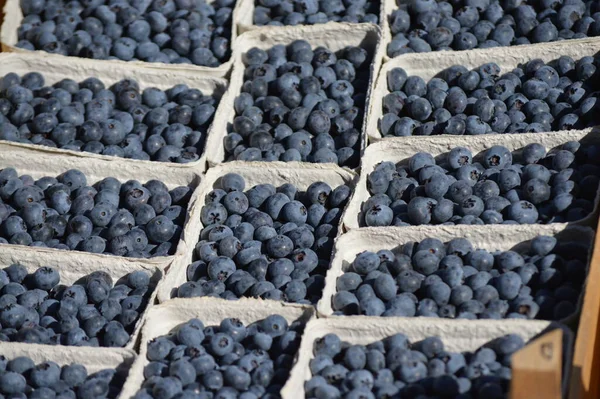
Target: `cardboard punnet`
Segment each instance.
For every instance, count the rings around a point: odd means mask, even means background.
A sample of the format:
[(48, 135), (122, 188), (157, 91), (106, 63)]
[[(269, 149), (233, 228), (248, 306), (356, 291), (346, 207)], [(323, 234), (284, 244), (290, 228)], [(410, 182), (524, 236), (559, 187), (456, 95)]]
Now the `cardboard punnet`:
[(193, 192), (186, 209), (186, 219), (183, 226), (183, 231), (174, 255), (144, 259), (131, 258), (75, 251), (68, 251), (49, 248), (20, 246), (8, 244), (2, 245), (2, 248), (9, 248), (28, 249), (22, 253), (30, 253), (32, 257), (46, 255), (53, 257), (62, 256), (72, 257), (75, 261), (87, 264), (87, 270), (105, 270), (112, 267), (133, 267), (128, 265), (142, 266), (164, 270), (183, 250), (185, 246), (184, 241), (187, 236), (186, 229), (190, 216), (197, 198), (196, 188), (202, 178), (191, 169), (184, 170), (135, 168), (131, 164), (123, 162), (118, 158), (109, 160), (101, 159), (88, 159), (76, 157), (65, 157), (58, 154), (44, 151), (33, 151), (28, 148), (16, 147), (0, 142), (0, 169), (14, 167), (20, 175), (29, 174), (35, 179), (47, 176), (55, 177), (70, 169), (77, 169), (85, 174), (90, 185), (107, 177), (113, 177), (122, 182), (132, 179), (136, 179), (143, 183), (152, 179), (158, 179), (164, 182), (170, 190), (178, 186), (190, 186)]
[[(455, 238), (467, 238), (476, 249), (485, 249), (489, 251), (502, 250), (511, 250), (526, 251), (530, 245), (530, 240), (540, 235), (554, 236), (560, 242), (567, 242), (572, 241), (589, 245), (587, 254), (569, 254), (574, 258), (579, 259), (585, 257), (586, 266), (588, 266), (593, 248), (594, 230), (588, 227), (575, 226), (569, 227), (562, 224), (549, 224), (551, 225), (516, 226), (512, 225), (482, 226), (450, 226), (367, 228), (354, 229), (336, 239), (333, 261), (326, 277), (326, 282), (322, 298), (317, 305), (318, 315), (326, 317), (333, 316), (332, 299), (337, 292), (336, 285), (337, 279), (348, 270), (351, 264), (359, 253), (366, 251), (376, 252), (383, 249), (393, 250), (408, 242), (418, 242), (426, 238), (436, 238), (445, 243)], [(576, 312), (560, 322), (566, 323), (574, 320), (581, 309), (585, 288), (585, 283), (581, 290), (577, 305)], [(409, 318), (392, 317), (397, 320), (408, 320)]]
[(84, 365), (90, 374), (105, 369), (115, 369), (124, 371), (126, 373), (136, 357), (135, 352), (127, 349), (111, 348), (101, 348), (101, 350), (94, 348), (84, 347), (46, 346), (35, 344), (7, 343), (2, 342), (0, 345), (0, 355), (5, 357), (10, 360), (20, 356), (25, 356), (33, 360), (36, 365), (46, 361), (52, 361), (61, 366), (76, 363)]
[[(249, 31), (256, 30), (263, 30), (284, 29), (289, 27), (289, 25), (281, 26), (264, 25), (264, 26), (254, 24), (254, 12), (258, 0), (238, 0), (238, 9), (243, 9), (244, 13), (240, 12), (238, 13), (237, 26), (239, 34)], [(386, 17), (384, 10), (384, 1), (382, 0), (379, 5), (378, 15), (379, 19), (379, 27), (383, 26), (383, 21)], [(340, 23), (350, 25), (356, 25), (356, 24), (340, 22), (327, 22), (327, 24), (338, 24)], [(326, 24), (318, 24), (315, 26), (322, 26)]]
[[(130, 339), (125, 348), (135, 350), (138, 342), (139, 331), (143, 322), (147, 309), (155, 302), (157, 285), (164, 273), (159, 264), (147, 264), (140, 262), (117, 262), (115, 257), (103, 258), (95, 262), (86, 262), (84, 252), (68, 253), (64, 251), (42, 252), (32, 251), (30, 247), (15, 245), (3, 245), (0, 254), (0, 269), (15, 264), (20, 264), (26, 268), (29, 273), (34, 273), (39, 267), (49, 266), (58, 270), (60, 274), (60, 284), (69, 285), (86, 282), (84, 278), (93, 272), (101, 270), (107, 272), (112, 278), (114, 284), (131, 272), (140, 271), (145, 271), (151, 276), (150, 289), (148, 296), (148, 301), (143, 312), (141, 312)], [(46, 345), (38, 345), (45, 348), (49, 347)]]
[(382, 137), (379, 128), (379, 122), (383, 114), (383, 97), (389, 93), (387, 82), (387, 73), (395, 68), (403, 68), (409, 76), (419, 76), (427, 82), (449, 67), (456, 65), (461, 65), (471, 70), (487, 63), (493, 62), (500, 66), (502, 73), (506, 73), (527, 62), (534, 59), (541, 59), (546, 62), (557, 60), (560, 56), (569, 56), (576, 60), (586, 56), (593, 56), (598, 52), (600, 44), (600, 37), (580, 40), (568, 40), (531, 46), (516, 46), (458, 52), (443, 52), (408, 54), (394, 58), (383, 64), (372, 92), (366, 124), (366, 132), (371, 143), (381, 140), (386, 140), (391, 137)]
[(406, 4), (405, 0), (382, 0), (382, 11), (383, 17), (380, 24), (382, 27), (382, 36), (384, 52), (383, 59), (384, 63), (392, 59), (401, 57), (414, 56), (418, 58), (422, 58), (428, 62), (434, 61), (439, 57), (455, 57), (458, 64), (467, 59), (471, 56), (481, 52), (493, 53), (495, 55), (490, 60), (498, 61), (504, 58), (504, 50), (509, 49), (517, 49), (516, 51), (526, 52), (533, 48), (544, 47), (549, 48), (563, 44), (573, 46), (578, 46), (589, 42), (594, 43), (600, 43), (600, 37), (592, 37), (581, 39), (574, 39), (534, 44), (514, 46), (497, 47), (489, 49), (476, 49), (460, 51), (434, 51), (426, 53), (415, 53), (405, 54), (394, 57), (390, 57), (387, 52), (387, 47), (393, 38), (390, 26), (390, 17), (392, 13), (399, 8), (399, 4)]
[[(559, 325), (544, 321), (535, 321), (524, 323), (520, 320), (482, 320), (466, 321), (441, 319), (437, 320), (426, 318), (398, 320), (374, 317), (349, 316), (341, 318), (328, 318), (311, 320), (306, 326), (299, 352), (299, 356), (293, 369), (291, 377), (282, 389), (282, 398), (287, 399), (300, 398), (305, 397), (304, 383), (312, 377), (309, 366), (310, 360), (314, 358), (313, 349), (315, 340), (329, 333), (336, 333), (343, 342), (365, 345), (399, 333), (405, 334), (409, 339), (411, 343), (419, 341), (427, 337), (436, 336), (440, 337), (444, 344), (446, 350), (456, 352), (473, 351), (496, 338), (509, 334), (519, 334), (526, 342), (537, 335), (555, 327), (563, 328)], [(563, 329), (566, 334), (565, 347), (567, 354), (564, 358), (568, 360), (570, 356), (570, 347), (572, 336), (567, 329)]]
[[(169, 64), (138, 61), (105, 60), (89, 59), (73, 56), (66, 56), (48, 53), (40, 50), (32, 51), (23, 49), (16, 47), (18, 40), (17, 30), (20, 26), (24, 17), (20, 5), (19, 0), (6, 0), (3, 7), (4, 19), (0, 31), (1, 52), (29, 53), (39, 58), (47, 59), (55, 63), (71, 63), (75, 60), (80, 60), (86, 64), (95, 65), (104, 65), (117, 68), (128, 66), (135, 69), (142, 69), (147, 68), (156, 70), (159, 73), (173, 73), (177, 71), (185, 71), (198, 74), (208, 77), (226, 78), (229, 74), (233, 64), (233, 60), (231, 55), (227, 61), (216, 67), (208, 67), (189, 64)], [(237, 22), (238, 15), (241, 11), (237, 4), (233, 10), (231, 19), (231, 33), (230, 46), (232, 55), (237, 32)], [(208, 0), (207, 3), (211, 4), (216, 0)]]
[(115, 389), (118, 383), (122, 382), (126, 379), (132, 364), (136, 358), (136, 354), (133, 350), (112, 348), (67, 347), (61, 346), (49, 346), (34, 344), (8, 343), (2, 342), (0, 345), (0, 355), (9, 360), (22, 356), (28, 357), (37, 365), (44, 362), (50, 361), (54, 362), (60, 366), (76, 364), (84, 365), (89, 375), (107, 369), (112, 369), (117, 371), (114, 382)]
[[(369, 100), (376, 75), (381, 65), (380, 29), (376, 26), (371, 24), (350, 24), (333, 23), (329, 24), (306, 26), (294, 26), (283, 28), (273, 28), (273, 30), (259, 30), (247, 32), (240, 35), (236, 41), (233, 57), (235, 67), (232, 71), (228, 93), (228, 101), (219, 117), (215, 122), (213, 130), (219, 134), (212, 134), (206, 144), (209, 166), (213, 166), (225, 162), (226, 157), (223, 140), (228, 133), (232, 131), (232, 126), (236, 113), (234, 107), (234, 100), (240, 94), (244, 80), (244, 58), (247, 51), (255, 47), (266, 50), (278, 44), (288, 45), (295, 40), (306, 40), (314, 47), (323, 46), (332, 51), (337, 51), (349, 46), (359, 46), (367, 50), (370, 58), (370, 76), (369, 87), (366, 93), (366, 99), (363, 124), (361, 128), (361, 155), (366, 145), (366, 137), (364, 130), (366, 119), (366, 113), (369, 108)], [(273, 168), (284, 163), (282, 162), (272, 162)], [(297, 165), (302, 162), (289, 162), (288, 165)]]
[(246, 325), (263, 319), (270, 315), (278, 314), (285, 318), (289, 323), (298, 320), (305, 323), (314, 316), (312, 308), (302, 308), (289, 306), (273, 301), (261, 301), (260, 305), (256, 300), (246, 299), (241, 299), (237, 301), (230, 301), (211, 298), (195, 298), (193, 299), (175, 299), (160, 305), (154, 306), (150, 311), (142, 329), (141, 345), (139, 354), (130, 371), (129, 375), (119, 399), (127, 399), (132, 397), (140, 388), (144, 380), (143, 370), (148, 361), (146, 357), (147, 343), (157, 337), (168, 334), (178, 326), (196, 317), (203, 322), (205, 326), (219, 325), (224, 318), (238, 318)]
[(306, 190), (310, 184), (319, 181), (327, 182), (332, 188), (345, 184), (353, 188), (358, 177), (356, 174), (330, 164), (310, 164), (304, 163), (293, 165), (282, 163), (279, 168), (267, 162), (244, 162), (237, 161), (217, 166), (209, 170), (198, 189), (198, 202), (190, 217), (186, 252), (172, 263), (166, 276), (160, 283), (158, 289), (158, 301), (162, 303), (172, 298), (173, 291), (187, 281), (186, 272), (187, 266), (195, 260), (194, 255), (195, 244), (199, 241), (200, 233), (204, 227), (200, 219), (201, 210), (205, 196), (214, 188), (220, 177), (228, 173), (237, 173), (244, 177), (246, 184), (246, 190), (258, 184), (270, 183), (277, 187), (286, 183), (294, 184), (300, 190)]
[[(11, 72), (21, 75), (30, 72), (40, 72), (44, 77), (48, 86), (67, 78), (80, 82), (87, 78), (92, 77), (100, 79), (107, 87), (125, 78), (135, 79), (139, 84), (141, 90), (150, 87), (155, 87), (165, 90), (179, 84), (185, 84), (192, 88), (198, 89), (205, 95), (214, 95), (218, 100), (213, 121), (207, 131), (205, 145), (213, 131), (214, 120), (219, 118), (225, 103), (229, 101), (225, 95), (228, 83), (226, 79), (208, 76), (193, 71), (150, 68), (144, 68), (126, 63), (105, 63), (75, 57), (65, 58), (58, 58), (27, 52), (22, 53), (0, 53), (0, 77)], [(175, 171), (181, 170), (186, 173), (194, 172), (200, 173), (206, 170), (207, 164), (207, 152), (203, 151), (199, 160), (191, 163), (184, 164), (128, 159), (90, 153), (8, 141), (1, 140), (0, 143), (22, 148), (72, 157), (96, 159), (108, 161), (119, 162), (134, 170), (145, 169), (159, 174), (168, 169)]]
[[(361, 162), (361, 174), (352, 198), (343, 218), (343, 225), (346, 230), (365, 226), (361, 205), (371, 196), (367, 188), (367, 178), (377, 164), (383, 161), (401, 162), (406, 163), (411, 156), (419, 152), (428, 152), (436, 158), (445, 156), (453, 147), (462, 146), (470, 149), (476, 160), (480, 153), (495, 145), (504, 146), (513, 152), (513, 156), (526, 145), (532, 143), (538, 143), (550, 150), (570, 141), (579, 141), (585, 144), (600, 144), (600, 130), (594, 129), (567, 131), (552, 133), (528, 133), (512, 135), (493, 134), (476, 136), (444, 136), (410, 137), (395, 138), (374, 143), (367, 148)], [(592, 213), (580, 220), (573, 222), (577, 224), (590, 225), (596, 222), (599, 198), (597, 192)]]

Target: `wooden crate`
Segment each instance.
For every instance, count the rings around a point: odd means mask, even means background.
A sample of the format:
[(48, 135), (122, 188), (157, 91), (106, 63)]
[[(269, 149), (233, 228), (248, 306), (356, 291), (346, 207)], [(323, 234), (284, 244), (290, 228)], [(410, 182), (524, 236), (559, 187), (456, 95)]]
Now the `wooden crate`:
[(600, 237), (596, 235), (593, 254), (590, 263), (585, 295), (576, 337), (570, 382), (569, 399), (595, 399), (600, 397), (600, 281)]
[(563, 365), (568, 363), (568, 349), (564, 351), (565, 343), (568, 347), (570, 342), (565, 335), (565, 330), (558, 328), (545, 334), (531, 342), (512, 357), (512, 377), (510, 395), (511, 399), (527, 398), (532, 399), (562, 399), (564, 391), (563, 386)]

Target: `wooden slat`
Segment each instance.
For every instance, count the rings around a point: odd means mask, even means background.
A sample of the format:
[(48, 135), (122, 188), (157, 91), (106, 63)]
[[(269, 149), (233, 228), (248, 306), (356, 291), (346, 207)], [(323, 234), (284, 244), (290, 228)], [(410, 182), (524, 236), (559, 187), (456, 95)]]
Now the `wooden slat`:
[(538, 338), (513, 355), (512, 362), (511, 399), (560, 399), (562, 394), (561, 390), (562, 372), (563, 333), (562, 329), (556, 329)]
[[(3, 12), (5, 4), (5, 0), (0, 0), (0, 26), (3, 24), (4, 20), (4, 12)], [(0, 47), (0, 52), (2, 52), (1, 45)]]
[(576, 337), (569, 387), (569, 399), (596, 399), (600, 397), (600, 330), (599, 326), (600, 318), (600, 235), (596, 234), (593, 253), (589, 268), (583, 305)]

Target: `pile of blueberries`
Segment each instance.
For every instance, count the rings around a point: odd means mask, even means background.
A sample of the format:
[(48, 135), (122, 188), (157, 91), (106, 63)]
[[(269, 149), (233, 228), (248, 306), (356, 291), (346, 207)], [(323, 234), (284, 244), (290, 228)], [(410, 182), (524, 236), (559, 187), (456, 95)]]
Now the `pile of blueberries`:
[(71, 79), (64, 79), (51, 86), (46, 86), (42, 73), (30, 72), (21, 77), (14, 73), (6, 74), (0, 82), (0, 139), (5, 140), (132, 159), (182, 163), (197, 161), (203, 151), (208, 128), (212, 122), (218, 99), (182, 84), (177, 85), (165, 91), (152, 87), (141, 90), (134, 79), (124, 79), (108, 88), (98, 78), (89, 78), (79, 83)]
[(10, 360), (0, 355), (0, 394), (7, 398), (27, 398), (34, 399), (59, 398), (98, 399), (114, 398), (118, 395), (122, 382), (122, 377), (115, 369), (105, 369), (89, 375), (85, 365), (75, 363), (61, 366), (51, 361), (42, 362), (37, 364), (31, 359), (25, 356), (16, 357)]
[(202, 223), (206, 226), (201, 233), (200, 241), (195, 248), (196, 261), (187, 267), (187, 282), (180, 286), (173, 295), (179, 297), (215, 296), (227, 299), (237, 299), (241, 297), (253, 297), (299, 303), (316, 303), (321, 296), (340, 217), (351, 193), (349, 186), (341, 185), (334, 189), (324, 182), (316, 182), (310, 185), (305, 192), (300, 192), (293, 184), (285, 184), (277, 188), (270, 184), (257, 185), (244, 192), (246, 181), (239, 175), (231, 173), (223, 176), (220, 183), (221, 188), (211, 191), (206, 197), (206, 203), (202, 210)]
[(166, 185), (158, 180), (151, 180), (144, 184), (136, 180), (130, 180), (122, 184), (114, 178), (108, 177), (90, 186), (84, 174), (79, 170), (71, 169), (56, 177), (42, 177), (36, 181), (29, 175), (19, 175), (15, 169), (7, 168), (0, 171), (0, 243), (83, 251), (93, 253), (142, 258), (170, 255), (175, 251), (186, 215), (186, 208), (191, 192), (191, 188), (182, 186), (169, 191)]
[(474, 157), (468, 148), (457, 147), (435, 159), (430, 153), (420, 152), (397, 164), (388, 161), (377, 164), (367, 178), (367, 187), (371, 197), (362, 204), (361, 224), (369, 226), (402, 226), (432, 224), (521, 224), (573, 222), (586, 217), (593, 209), (600, 178), (599, 158), (600, 146), (570, 141), (548, 152), (542, 144), (530, 143), (514, 154), (504, 146), (493, 146)]
[(495, 133), (534, 133), (585, 128), (599, 124), (600, 102), (598, 98), (597, 70), (600, 58), (584, 57), (576, 61), (564, 55), (548, 65), (538, 58), (504, 74), (496, 63), (485, 64), (470, 71), (463, 66), (450, 67), (428, 82), (417, 76), (410, 76), (401, 68), (393, 68), (387, 75), (389, 93), (383, 97), (383, 115), (379, 122), (379, 131), (384, 136), (437, 135), (441, 134), (462, 135), (475, 135)]
[(332, 22), (365, 23), (378, 24), (379, 20), (378, 14), (380, 5), (379, 1), (363, 0), (257, 0), (254, 12), (254, 25), (282, 26), (289, 25), (311, 25)]
[(147, 352), (148, 363), (144, 369), (144, 382), (140, 391), (135, 395), (133, 399), (196, 398), (242, 398), (246, 399), (267, 398), (280, 398), (279, 392), (287, 379), (297, 351), (303, 327), (298, 321), (289, 324), (281, 315), (271, 315), (264, 319), (246, 326), (237, 318), (226, 318), (217, 326), (204, 326), (203, 322), (197, 319), (192, 319), (167, 336), (158, 337), (148, 343)]
[(475, 249), (467, 239), (457, 238), (445, 244), (434, 238), (427, 238), (419, 243), (409, 242), (393, 251), (383, 250), (376, 253), (368, 251), (360, 253), (336, 283), (337, 292), (332, 299), (332, 305), (337, 314), (362, 314), (372, 316), (412, 317), (416, 316), (469, 319), (502, 319), (506, 318), (560, 320), (573, 314), (585, 279), (588, 248), (588, 244), (576, 242), (557, 242), (556, 238), (549, 236), (538, 236), (529, 243), (529, 248), (490, 252), (484, 249)]
[(392, 398), (450, 397), (459, 399), (466, 398), (503, 398), (507, 396), (512, 375), (511, 364), (511, 356), (525, 345), (524, 340), (519, 335), (513, 334), (502, 336), (486, 344), (473, 352), (448, 352), (440, 338), (433, 336), (412, 344), (404, 334), (397, 334), (367, 345), (352, 345), (343, 341), (335, 334), (328, 334), (314, 342), (314, 357), (309, 364), (313, 377), (305, 383), (306, 398)]
[(232, 21), (232, 10), (235, 0), (219, 0), (208, 2), (204, 0), (118, 0), (114, 1), (98, 0), (83, 1), (41, 0), (19, 0), (24, 17), (17, 31), (18, 37), (17, 47), (29, 50), (42, 50), (50, 53), (96, 59), (157, 62), (161, 63), (190, 64), (212, 67), (218, 66), (229, 59)]
[(84, 277), (73, 286), (60, 285), (60, 272), (55, 268), (47, 266), (41, 267), (29, 274), (23, 265), (14, 264), (0, 271), (0, 340), (6, 342), (18, 342), (57, 345), (102, 347), (124, 347), (129, 341), (140, 315), (145, 308), (151, 292), (149, 274), (144, 271), (132, 272), (113, 284), (113, 280), (108, 273), (101, 271), (94, 272)]
[(256, 48), (250, 49), (245, 55), (246, 66), (241, 94), (235, 99), (234, 106), (236, 114), (233, 124), (224, 140), (227, 160), (258, 161), (301, 161), (319, 163), (335, 163), (341, 166), (358, 166), (363, 112), (370, 76), (369, 55), (365, 49), (358, 47), (348, 47), (336, 52), (320, 47), (312, 49), (310, 44), (303, 40), (296, 40), (288, 46), (277, 45), (266, 51)]
[(550, 42), (569, 39), (579, 39), (600, 35), (600, 7), (595, 0), (547, 0), (539, 1), (493, 0), (458, 0), (454, 1), (424, 0), (397, 1), (399, 8), (392, 13), (389, 19), (390, 27), (393, 38), (387, 49), (388, 56), (393, 57), (408, 53), (413, 53), (448, 50), (462, 50)]

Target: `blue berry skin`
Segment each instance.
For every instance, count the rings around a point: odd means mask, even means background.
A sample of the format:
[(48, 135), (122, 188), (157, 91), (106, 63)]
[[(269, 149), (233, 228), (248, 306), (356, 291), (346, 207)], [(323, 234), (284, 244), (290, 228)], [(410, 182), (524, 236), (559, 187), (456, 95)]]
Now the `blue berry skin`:
[[(304, 384), (306, 397), (340, 397), (340, 391), (347, 391), (346, 397), (377, 397), (374, 395), (412, 395), (429, 391), (452, 397), (472, 396), (475, 392), (492, 392), (500, 397), (506, 395), (504, 384), (499, 382), (501, 377), (510, 380), (511, 374), (509, 356), (526, 344), (521, 337), (513, 334), (500, 337), (471, 352), (457, 353), (446, 351), (442, 340), (435, 336), (429, 336), (418, 342), (410, 342), (406, 336), (398, 334), (365, 346), (342, 342), (335, 334), (329, 334), (314, 341), (314, 358), (311, 363), (312, 378)], [(343, 348), (337, 356), (322, 351), (324, 340), (337, 342), (337, 346)], [(497, 382), (486, 383), (483, 388), (479, 386), (479, 382), (484, 376), (498, 378)]]
[[(180, 297), (216, 295), (222, 298), (233, 299), (248, 296), (302, 303), (314, 303), (320, 298), (324, 282), (325, 262), (329, 261), (340, 215), (351, 194), (351, 189), (343, 185), (333, 188), (324, 182), (313, 182), (303, 192), (290, 183), (277, 187), (270, 184), (259, 184), (249, 188), (241, 174), (229, 173), (217, 180), (215, 187), (205, 198), (205, 204), (201, 211), (201, 220), (204, 226), (194, 252), (197, 260), (187, 267), (187, 282), (177, 289), (175, 295)], [(224, 289), (216, 292), (203, 288), (208, 283), (224, 285)]]
[(114, 178), (107, 178), (90, 187), (86, 176), (78, 170), (69, 170), (55, 178), (44, 177), (36, 181), (25, 175), (21, 179), (12, 177), (8, 167), (0, 195), (7, 204), (12, 204), (9, 211), (8, 205), (4, 205), (0, 208), (3, 221), (0, 226), (0, 235), (13, 244), (43, 246), (59, 249), (69, 249), (95, 253), (102, 253), (133, 257), (165, 256), (174, 249), (181, 233), (183, 207), (174, 203), (184, 204), (190, 189), (179, 186), (170, 193), (165, 185), (158, 181), (147, 182), (152, 192), (133, 179), (123, 185)]
[(130, 159), (185, 163), (198, 160), (204, 148), (204, 135), (212, 121), (218, 98), (187, 88), (176, 96), (155, 88), (150, 88), (140, 91), (138, 83), (131, 80), (122, 80), (108, 89), (99, 81), (93, 86), (95, 93), (88, 86), (87, 80), (79, 83), (71, 82), (68, 90), (57, 86), (44, 86), (44, 78), (40, 73), (36, 81), (37, 86), (30, 89), (20, 85), (27, 81), (13, 83), (0, 98), (13, 106), (5, 113), (11, 123), (3, 123), (0, 133), (3, 139), (47, 146), (76, 151), (84, 151)]
[(347, 47), (334, 53), (324, 48), (312, 49), (309, 43), (303, 40), (297, 40), (285, 47), (281, 45), (267, 51), (251, 48), (245, 55), (245, 81), (242, 92), (234, 102), (236, 116), (224, 140), (226, 160), (334, 163), (344, 166), (354, 167), (358, 162), (358, 152), (360, 144), (360, 129), (363, 116), (365, 83), (368, 79), (368, 52), (360, 47)]
[[(285, 319), (278, 315), (272, 315), (264, 319), (245, 325), (238, 319), (229, 318), (222, 321), (220, 325), (205, 327), (199, 319), (193, 319), (177, 327), (174, 332), (172, 341), (165, 336), (156, 338), (148, 343), (147, 359), (151, 361), (144, 370), (145, 381), (135, 397), (144, 397), (150, 386), (152, 397), (157, 397), (156, 384), (161, 384), (161, 396), (166, 388), (170, 391), (169, 395), (178, 395), (183, 397), (194, 392), (215, 392), (224, 397), (242, 391), (249, 393), (264, 393), (269, 389), (279, 389), (288, 377), (293, 358), (299, 346), (299, 335), (304, 327), (298, 322), (293, 322), (290, 326)], [(177, 381), (173, 386), (170, 381)]]
[(317, 24), (326, 23), (331, 21), (342, 22), (350, 22), (357, 23), (361, 22), (378, 23), (378, 12), (376, 3), (371, 1), (354, 3), (347, 8), (341, 3), (335, 2), (331, 3), (320, 0), (302, 0), (294, 4), (277, 1), (267, 1), (258, 1), (254, 13), (253, 22), (257, 25), (278, 25)]
[[(6, 335), (6, 340), (12, 342), (113, 347), (122, 347), (127, 344), (140, 315), (144, 310), (150, 294), (150, 278), (145, 271), (134, 272), (128, 275), (114, 286), (111, 277), (104, 272), (95, 272), (83, 278), (75, 285), (59, 290), (60, 276), (56, 269), (49, 267), (42, 267), (30, 274), (21, 266), (16, 264), (2, 270), (2, 275), (7, 276), (5, 287), (0, 298), (6, 304), (0, 315), (3, 327), (0, 332)], [(54, 385), (53, 379), (58, 379), (59, 369), (45, 368), (30, 376), (38, 387), (50, 387)], [(16, 294), (20, 291), (18, 302), (12, 294)], [(23, 281), (22, 285), (16, 281)]]
[(595, 28), (593, 15), (597, 10), (582, 3), (577, 5), (546, 1), (534, 4), (520, 6), (515, 2), (505, 3), (481, 1), (456, 4), (444, 2), (423, 2), (428, 7), (402, 7), (392, 12), (389, 18), (392, 40), (387, 49), (388, 56), (395, 57), (406, 53), (449, 50), (466, 50), (474, 48), (486, 48), (548, 42), (599, 35)]
[[(563, 274), (566, 250), (573, 243), (566, 240), (562, 242), (551, 236), (537, 236), (530, 241), (517, 246), (518, 250), (488, 252), (484, 249), (476, 249), (467, 239), (458, 238), (445, 243), (433, 238), (425, 239), (419, 243), (407, 243), (391, 250), (393, 261), (387, 260), (387, 251), (380, 251), (383, 257), (373, 252), (367, 251), (360, 253), (336, 281), (336, 290), (331, 303), (334, 314), (353, 315), (361, 314), (388, 317), (410, 317), (419, 316), (453, 318), (517, 318), (554, 320), (572, 313), (579, 296), (577, 290), (583, 282), (583, 275), (568, 281)], [(563, 311), (557, 313), (551, 305), (561, 300), (567, 300)], [(542, 299), (546, 305), (541, 307)]]
[(362, 204), (359, 225), (364, 226), (399, 226), (428, 224), (516, 224), (551, 223), (567, 220), (571, 221), (583, 218), (591, 208), (589, 202), (594, 196), (598, 183), (595, 178), (587, 178), (585, 183), (590, 183), (590, 191), (585, 194), (575, 190), (582, 185), (578, 176), (573, 176), (573, 171), (596, 169), (595, 162), (590, 159), (588, 153), (595, 150), (595, 145), (582, 150), (581, 143), (570, 142), (549, 151), (539, 143), (532, 143), (512, 152), (506, 147), (496, 145), (474, 156), (467, 148), (456, 147), (434, 159), (431, 154), (417, 153), (395, 165), (384, 161), (377, 164), (367, 176), (367, 188), (371, 196)]
[[(77, 8), (72, 10), (67, 6), (54, 6), (48, 10), (39, 11), (36, 7), (25, 6), (22, 10), (26, 13), (23, 24), (18, 29), (19, 47), (31, 50), (43, 50), (52, 53), (98, 59), (142, 60), (147, 62), (180, 63), (193, 63), (204, 66), (215, 67), (229, 59), (229, 49), (232, 9), (232, 4), (217, 3), (213, 5), (170, 2), (165, 6), (149, 7), (150, 4), (135, 5), (117, 9), (112, 6), (100, 5), (96, 2), (84, 5), (77, 4)], [(36, 23), (25, 22), (35, 19)], [(82, 20), (79, 14), (87, 17)], [(32, 89), (38, 89), (34, 83)]]
[[(555, 60), (547, 64), (540, 60), (532, 60), (525, 67), (530, 65), (531, 73), (503, 72), (498, 65), (493, 63), (485, 64), (470, 71), (463, 67), (453, 66), (441, 72), (440, 77), (432, 78), (429, 83), (417, 76), (410, 76), (401, 68), (394, 68), (388, 72), (387, 82), (389, 91), (383, 98), (382, 115), (378, 122), (379, 133), (384, 137), (441, 134), (461, 135), (465, 134), (474, 135), (493, 133), (531, 133), (577, 129), (594, 126), (597, 122), (592, 114), (597, 102), (586, 87), (591, 71), (597, 69), (594, 59), (584, 57), (588, 62), (579, 62), (578, 68), (581, 72), (572, 78), (570, 66), (560, 67)], [(494, 31), (498, 35), (504, 28), (513, 29), (505, 23)], [(464, 34), (456, 40), (461, 43), (468, 33)]]

